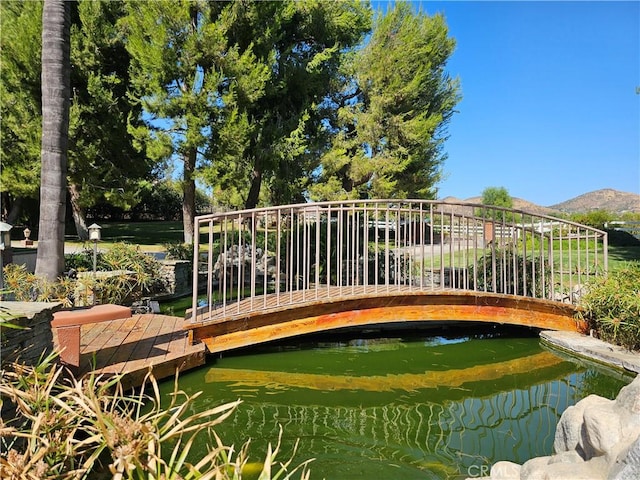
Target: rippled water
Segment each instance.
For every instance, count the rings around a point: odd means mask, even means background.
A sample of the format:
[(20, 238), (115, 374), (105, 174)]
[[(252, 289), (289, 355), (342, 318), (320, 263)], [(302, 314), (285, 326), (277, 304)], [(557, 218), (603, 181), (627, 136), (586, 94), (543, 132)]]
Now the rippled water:
[[(294, 443), (299, 440), (296, 462), (315, 457), (311, 465), (311, 478), (342, 479), (386, 478), (391, 479), (440, 479), (473, 477), (485, 473), (494, 461), (507, 460), (522, 463), (532, 457), (551, 454), (556, 423), (565, 409), (591, 393), (614, 399), (621, 387), (630, 382), (632, 377), (553, 352), (542, 347), (537, 337), (525, 331), (490, 331), (485, 328), (474, 333), (462, 328), (436, 333), (387, 333), (385, 337), (369, 336), (315, 339), (251, 350), (217, 359), (205, 367), (182, 375), (179, 386), (187, 392), (204, 391), (198, 408), (206, 408), (240, 398), (243, 402), (231, 418), (224, 422), (217, 431), (225, 443), (239, 446), (251, 437), (250, 461), (262, 461), (269, 442), (276, 444), (280, 426), (284, 429), (282, 460), (291, 454)], [(169, 382), (162, 387), (170, 391), (173, 385)], [(198, 455), (202, 455), (207, 448), (203, 445)]]

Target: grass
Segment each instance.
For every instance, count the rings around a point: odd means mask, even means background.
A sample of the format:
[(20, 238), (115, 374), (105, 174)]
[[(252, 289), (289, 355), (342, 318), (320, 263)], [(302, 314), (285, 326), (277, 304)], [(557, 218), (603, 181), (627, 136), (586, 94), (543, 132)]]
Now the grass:
[[(150, 221), (148, 222), (105, 222), (101, 223), (101, 240), (99, 244), (101, 249), (109, 249), (114, 244), (123, 242), (140, 245), (144, 251), (153, 252), (159, 252), (164, 250), (163, 244), (170, 243), (180, 243), (184, 241), (183, 234), (183, 224), (179, 221)], [(69, 239), (65, 241), (66, 248), (74, 248), (78, 250), (85, 248), (92, 248), (91, 242), (84, 242), (78, 241), (74, 234), (73, 239)]]
[[(102, 222), (102, 239), (100, 243), (100, 249), (108, 249), (114, 244), (120, 242), (126, 242), (140, 245), (144, 251), (153, 252), (160, 252), (164, 250), (163, 245), (169, 243), (179, 243), (183, 241), (183, 227), (182, 222), (176, 221), (148, 222)], [(609, 270), (613, 272), (622, 268), (629, 262), (640, 262), (640, 246), (623, 246), (609, 245)], [(440, 268), (441, 261), (446, 266), (452, 265), (458, 267), (465, 266), (469, 261), (473, 261), (474, 254), (471, 250), (463, 254), (459, 252), (454, 253), (454, 259), (451, 263), (450, 254), (446, 248), (443, 257), (435, 255), (433, 259), (433, 268)], [(91, 244), (71, 240), (66, 242), (66, 246), (81, 249), (86, 247), (91, 248)], [(431, 267), (431, 259), (425, 259), (425, 266)], [(559, 262), (559, 250), (556, 246), (556, 256), (555, 261)], [(479, 258), (485, 252), (481, 249), (477, 252)], [(568, 255), (565, 247), (564, 256)], [(205, 231), (204, 226), (201, 233)]]
[(640, 246), (613, 246), (609, 245), (609, 267), (610, 271), (615, 271), (619, 270), (630, 262), (640, 262)]
[(106, 222), (101, 225), (102, 242), (107, 243), (125, 242), (143, 245), (160, 245), (164, 243), (177, 242), (183, 242), (183, 224), (179, 221), (163, 221), (153, 222), (130, 222), (114, 223)]
[[(183, 229), (183, 225), (181, 221), (150, 221), (146, 222), (105, 222), (101, 223), (101, 240), (99, 245), (101, 249), (109, 249), (113, 244), (123, 242), (135, 244), (142, 246), (144, 251), (151, 252), (159, 252), (164, 250), (163, 244), (172, 243), (182, 243), (184, 240)], [(92, 248), (91, 242), (84, 242), (78, 241), (76, 235), (68, 235), (64, 245), (80, 250), (86, 247)], [(206, 233), (206, 227), (201, 227), (201, 233)]]

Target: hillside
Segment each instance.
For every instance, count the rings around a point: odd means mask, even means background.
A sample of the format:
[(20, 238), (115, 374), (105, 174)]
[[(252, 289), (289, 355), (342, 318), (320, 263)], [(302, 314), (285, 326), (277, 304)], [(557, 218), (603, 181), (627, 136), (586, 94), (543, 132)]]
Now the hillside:
[[(568, 213), (586, 212), (594, 210), (604, 210), (615, 213), (630, 212), (640, 213), (640, 194), (631, 193), (618, 191), (613, 189), (604, 189), (586, 193), (558, 204), (547, 207), (541, 206), (513, 196), (513, 206), (515, 209), (522, 210), (536, 214), (553, 216), (561, 212)], [(449, 203), (463, 202), (464, 203), (481, 203), (482, 197), (478, 196), (463, 200), (453, 197), (445, 197), (442, 201)]]
[(617, 213), (628, 212), (640, 213), (640, 195), (611, 189), (602, 189), (596, 191), (590, 192), (552, 206), (549, 208), (563, 212), (571, 213), (578, 212), (585, 212), (593, 210), (604, 210)]

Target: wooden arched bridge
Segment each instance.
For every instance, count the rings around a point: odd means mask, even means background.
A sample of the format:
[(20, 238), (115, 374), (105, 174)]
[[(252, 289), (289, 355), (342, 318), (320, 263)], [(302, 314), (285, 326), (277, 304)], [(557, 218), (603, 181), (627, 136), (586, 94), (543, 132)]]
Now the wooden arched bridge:
[(194, 285), (193, 306), (185, 324), (193, 342), (203, 341), (213, 353), (282, 338), (336, 329), (394, 323), (460, 321), (507, 323), (544, 329), (579, 330), (584, 326), (576, 317), (576, 301), (588, 279), (607, 272), (607, 235), (603, 231), (564, 220), (518, 210), (474, 204), (419, 200), (361, 200), (299, 204), (207, 215), (196, 218)]

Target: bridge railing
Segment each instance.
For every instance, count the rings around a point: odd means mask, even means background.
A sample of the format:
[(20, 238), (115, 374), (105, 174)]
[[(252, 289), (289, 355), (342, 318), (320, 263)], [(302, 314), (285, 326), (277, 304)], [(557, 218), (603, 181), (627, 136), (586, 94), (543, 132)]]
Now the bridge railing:
[(353, 201), (310, 203), (213, 214), (197, 217), (195, 223), (194, 258), (198, 261), (194, 270), (193, 321), (200, 321), (305, 303), (352, 295), (402, 291), (430, 291), (455, 289), (517, 295), (560, 301), (571, 301), (589, 278), (607, 272), (607, 232), (575, 223), (518, 210), (482, 205), (419, 200), (359, 200)]

